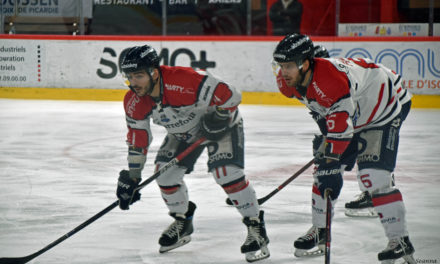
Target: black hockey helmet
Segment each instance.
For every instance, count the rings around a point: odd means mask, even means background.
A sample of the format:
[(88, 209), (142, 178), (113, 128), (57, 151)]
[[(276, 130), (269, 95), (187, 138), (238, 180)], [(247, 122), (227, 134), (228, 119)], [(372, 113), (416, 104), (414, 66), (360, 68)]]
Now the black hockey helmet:
[(126, 52), (121, 64), (121, 69), (124, 73), (128, 73), (145, 69), (150, 75), (153, 68), (158, 68), (159, 66), (160, 59), (155, 50), (155, 49), (148, 45), (144, 45), (142, 46), (136, 46), (131, 48)]
[(305, 35), (297, 34), (289, 34), (282, 40), (278, 44), (273, 54), (273, 57), (276, 62), (295, 62), (298, 66), (302, 64), (306, 59), (313, 59), (314, 55), (313, 44), (309, 37)]
[(314, 47), (314, 57), (317, 58), (329, 58), (330, 56), (328, 51), (324, 46), (318, 45)]

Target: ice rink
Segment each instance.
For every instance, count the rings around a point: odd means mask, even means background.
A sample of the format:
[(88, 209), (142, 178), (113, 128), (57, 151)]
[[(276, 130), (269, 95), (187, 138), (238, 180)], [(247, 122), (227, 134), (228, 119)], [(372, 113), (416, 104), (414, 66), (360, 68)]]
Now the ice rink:
[[(122, 102), (53, 101), (0, 99), (0, 257), (19, 257), (28, 255), (43, 248), (115, 201), (116, 184), (119, 171), (127, 167), (125, 138), (126, 128)], [(158, 253), (158, 239), (163, 230), (172, 222), (155, 181), (142, 190), (142, 199), (126, 211), (115, 209), (65, 241), (30, 262), (41, 264), (135, 264), (246, 263), (239, 249), (246, 236), (246, 230), (236, 209), (225, 204), (226, 194), (206, 170), (207, 155), (203, 154), (196, 165), (194, 172), (185, 177), (189, 189), (190, 199), (197, 204), (194, 222), (195, 231), (190, 244), (164, 254)], [(395, 182), (402, 192), (407, 211), (408, 230), (416, 251), (415, 256), (419, 263), (440, 263), (440, 149), (439, 145), (440, 110), (413, 109), (402, 127)], [(311, 141), (319, 129), (303, 107), (277, 107), (244, 105), (240, 107), (244, 119), (246, 142), (246, 173), (259, 197), (265, 196), (304, 165), (312, 158)], [(263, 205), (270, 244), (271, 258), (256, 263), (324, 263), (324, 257), (301, 259), (294, 257), (292, 242), (311, 226), (311, 169), (309, 169)], [(333, 221), (331, 259), (333, 263), (377, 263), (377, 253), (386, 247), (387, 241), (378, 219), (355, 219), (344, 216), (344, 204), (360, 192), (354, 171), (344, 175), (344, 183)], [(152, 175), (154, 157), (164, 135), (164, 128), (152, 125), (154, 138), (143, 174), (143, 180)]]

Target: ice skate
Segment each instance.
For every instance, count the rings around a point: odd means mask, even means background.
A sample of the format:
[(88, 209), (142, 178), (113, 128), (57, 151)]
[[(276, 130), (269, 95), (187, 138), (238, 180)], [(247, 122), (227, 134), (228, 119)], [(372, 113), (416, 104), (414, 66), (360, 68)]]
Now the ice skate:
[(414, 248), (411, 243), (408, 236), (407, 236), (396, 239), (391, 239), (388, 244), (386, 249), (385, 249), (377, 255), (379, 260), (383, 264), (392, 264), (403, 259), (405, 261), (402, 263), (413, 264), (417, 264), (412, 254), (415, 252)]
[(260, 211), (258, 218), (245, 217), (242, 222), (247, 226), (248, 230), (248, 234), (246, 239), (244, 243), (241, 247), (241, 252), (245, 254), (245, 257), (248, 262), (252, 262), (264, 259), (269, 257), (270, 255), (269, 249), (267, 247), (269, 240), (266, 234), (264, 219), (264, 211)]
[(189, 201), (188, 211), (184, 214), (180, 214), (172, 213), (170, 214), (175, 220), (162, 234), (159, 240), (160, 247), (159, 252), (163, 253), (182, 246), (190, 242), (192, 237), (190, 236), (193, 232), (193, 215), (196, 208), (195, 204)]
[(325, 228), (319, 228), (312, 226), (307, 232), (306, 234), (298, 238), (294, 243), (295, 250), (294, 255), (300, 258), (305, 257), (309, 257), (320, 256), (324, 254), (325, 248), (325, 241), (326, 235)]
[(365, 191), (360, 194), (356, 200), (349, 202), (345, 204), (345, 215), (351, 217), (368, 217), (373, 218), (378, 217), (378, 215), (374, 208), (372, 201), (371, 196), (368, 191)]

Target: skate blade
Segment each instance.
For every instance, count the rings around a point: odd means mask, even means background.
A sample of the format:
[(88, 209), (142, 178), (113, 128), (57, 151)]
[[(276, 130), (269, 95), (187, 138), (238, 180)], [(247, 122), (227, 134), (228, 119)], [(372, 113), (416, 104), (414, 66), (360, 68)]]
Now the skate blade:
[(410, 264), (415, 264), (417, 263), (413, 256), (413, 254), (409, 255), (407, 255), (403, 257), (405, 261), (405, 263)]
[(383, 264), (415, 264), (417, 263), (415, 259), (414, 260), (412, 253), (411, 255), (407, 255), (402, 257), (402, 258), (391, 260), (384, 260), (380, 263)]
[(378, 217), (378, 215), (374, 208), (365, 208), (361, 209), (345, 209), (345, 215), (349, 217), (357, 217), (370, 218), (374, 218)]
[(299, 258), (317, 257), (320, 256), (324, 255), (325, 251), (324, 250), (325, 245), (320, 245), (318, 246), (308, 250), (304, 249), (295, 249), (294, 255)]
[(249, 252), (245, 253), (245, 257), (247, 262), (253, 262), (268, 258), (270, 255), (269, 248), (268, 250), (267, 246), (263, 246), (265, 247), (261, 247), (260, 250)]
[(161, 246), (159, 250), (159, 253), (164, 253), (174, 249), (182, 246), (190, 242), (191, 240), (191, 236), (187, 236), (180, 238), (175, 244), (168, 246)]

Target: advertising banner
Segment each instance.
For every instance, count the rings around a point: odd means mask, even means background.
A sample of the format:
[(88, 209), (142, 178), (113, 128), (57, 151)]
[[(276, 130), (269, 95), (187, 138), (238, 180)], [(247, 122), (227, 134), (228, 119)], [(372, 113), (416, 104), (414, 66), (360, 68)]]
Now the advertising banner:
[[(110, 40), (14, 39), (5, 39), (0, 41), (0, 87), (31, 87), (124, 89), (124, 83), (120, 73), (119, 62), (125, 49), (132, 46), (148, 44), (154, 47), (161, 57), (161, 64), (169, 65), (188, 66), (209, 71), (226, 81), (244, 91), (277, 92), (275, 80), (271, 65), (272, 53), (278, 41), (224, 40), (220, 41), (204, 40), (144, 40), (122, 41)], [(325, 45), (332, 57), (367, 57), (390, 68), (403, 76), (405, 86), (416, 94), (440, 94), (440, 46), (434, 41), (315, 41), (315, 44)]]
[(392, 36), (429, 36), (429, 23), (393, 23), (389, 24), (381, 23), (354, 23), (346, 24), (340, 23), (338, 26), (338, 36), (348, 36), (353, 37), (370, 36), (377, 36), (381, 37)]
[(0, 0), (0, 7), (2, 16), (26, 16), (59, 17), (71, 17), (80, 16), (80, 5), (82, 8), (82, 13), (83, 17), (91, 18), (93, 5), (92, 0), (80, 0), (81, 2), (77, 0), (73, 1), (61, 0), (23, 0), (19, 1), (13, 0)]

